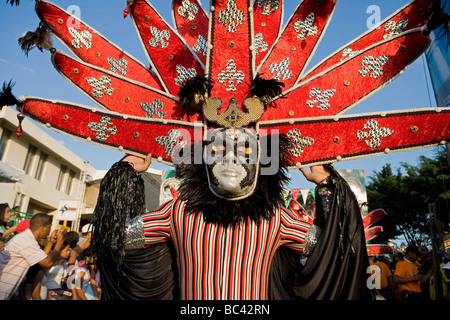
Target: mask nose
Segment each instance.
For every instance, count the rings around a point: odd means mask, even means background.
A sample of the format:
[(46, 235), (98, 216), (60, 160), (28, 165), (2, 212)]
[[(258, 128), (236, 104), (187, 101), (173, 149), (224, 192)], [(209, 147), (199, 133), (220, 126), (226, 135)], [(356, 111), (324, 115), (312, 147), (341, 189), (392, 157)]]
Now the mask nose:
[(235, 164), (237, 160), (237, 158), (234, 152), (233, 148), (230, 149), (232, 150), (227, 150), (225, 154), (224, 161), (225, 164)]

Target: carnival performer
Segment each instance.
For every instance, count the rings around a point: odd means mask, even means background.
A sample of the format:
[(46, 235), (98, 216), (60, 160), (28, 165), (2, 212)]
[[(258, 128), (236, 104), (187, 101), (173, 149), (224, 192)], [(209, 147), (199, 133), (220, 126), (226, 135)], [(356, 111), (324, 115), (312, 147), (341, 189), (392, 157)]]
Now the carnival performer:
[[(224, 139), (213, 139), (211, 145), (216, 161), (207, 158), (205, 146), (204, 164), (179, 164), (175, 175), (184, 180), (178, 191), (179, 197), (164, 204), (156, 211), (146, 213), (130, 211), (143, 209), (134, 207), (137, 193), (130, 190), (142, 190), (137, 173), (146, 171), (152, 161), (150, 155), (145, 159), (134, 156), (127, 156), (111, 168), (102, 183), (98, 202), (93, 216), (94, 230), (93, 248), (97, 252), (104, 299), (152, 299), (156, 298), (205, 299), (362, 299), (371, 297), (364, 285), (368, 263), (361, 217), (354, 194), (331, 166), (313, 166), (310, 173), (305, 169), (301, 170), (307, 179), (318, 184), (318, 215), (313, 228), (296, 214), (283, 208), (281, 190), (287, 179), (285, 173), (287, 140), (280, 136), (280, 167), (274, 175), (261, 175), (260, 163), (251, 161), (251, 153), (260, 153), (241, 142), (242, 137), (256, 139), (251, 130), (237, 130), (219, 129), (217, 133)], [(125, 218), (127, 222), (126, 230), (114, 229), (111, 226), (123, 224)], [(294, 274), (300, 274), (300, 284), (293, 285)], [(304, 267), (299, 263), (301, 255), (308, 258)], [(118, 196), (117, 186), (124, 190), (125, 197)], [(154, 269), (144, 269), (144, 265), (150, 261)], [(315, 255), (314, 246), (320, 246), (320, 251)], [(224, 157), (217, 156), (222, 148)], [(226, 152), (226, 146), (232, 146), (231, 151)]]
[[(51, 129), (76, 138), (127, 153), (124, 159), (114, 164), (103, 179), (92, 222), (94, 226), (91, 248), (96, 255), (101, 277), (103, 299), (369, 299), (373, 296), (366, 286), (368, 260), (361, 215), (355, 196), (346, 182), (329, 163), (397, 151), (449, 143), (450, 110), (429, 108), (347, 115), (342, 114), (392, 81), (431, 45), (430, 32), (443, 24), (448, 32), (449, 20), (438, 0), (414, 0), (382, 21), (380, 26), (359, 36), (307, 72), (306, 67), (321, 40), (336, 7), (337, 1), (303, 0), (282, 29), (284, 1), (211, 0), (209, 16), (198, 1), (173, 0), (172, 8), (175, 29), (168, 25), (148, 0), (128, 1), (124, 16), (131, 16), (150, 62), (150, 69), (84, 22), (49, 1), (37, 0), (35, 7), (41, 22), (38, 28), (18, 40), (26, 54), (33, 48), (49, 50), (56, 69), (82, 92), (98, 103), (102, 110), (63, 101), (26, 96), (16, 99), (11, 93), (12, 85), (5, 83), (0, 98), (0, 105), (17, 106), (19, 110), (17, 136), (22, 134), (21, 122), (26, 115)], [(150, 154), (159, 162), (175, 166), (177, 179), (182, 180), (177, 197), (154, 211), (146, 213), (144, 184), (140, 174), (150, 166)], [(305, 223), (297, 214), (284, 209), (282, 191), (288, 180), (287, 169), (300, 169), (307, 179), (316, 183), (316, 216), (313, 224)], [(52, 46), (51, 33), (61, 40), (79, 59), (74, 59)]]

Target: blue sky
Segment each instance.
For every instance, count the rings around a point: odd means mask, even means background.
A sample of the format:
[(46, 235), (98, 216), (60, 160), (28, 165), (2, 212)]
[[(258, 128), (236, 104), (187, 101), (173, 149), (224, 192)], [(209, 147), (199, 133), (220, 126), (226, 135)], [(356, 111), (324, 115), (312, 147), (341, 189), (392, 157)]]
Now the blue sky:
[[(4, 4), (4, 1), (0, 5), (0, 43), (0, 82), (12, 80), (16, 83), (13, 91), (16, 96), (29, 95), (74, 102), (92, 106), (97, 105), (65, 80), (53, 67), (50, 60), (50, 53), (32, 50), (27, 58), (17, 45), (17, 39), (29, 30), (34, 31), (39, 24), (39, 20), (35, 12), (33, 0), (22, 0), (19, 7)], [(379, 8), (382, 20), (410, 1), (404, 0), (339, 0), (334, 15), (325, 35), (307, 69), (312, 67), (333, 52), (367, 30), (367, 22), (373, 18), (373, 11), (367, 10), (373, 6)], [(430, 107), (436, 106), (424, 57), (420, 57), (399, 77), (386, 87), (347, 112), (348, 114)], [(78, 0), (55, 0), (54, 3), (65, 9), (77, 5), (81, 19), (148, 66), (148, 61), (130, 18), (124, 19), (122, 14), (126, 6), (126, 0)], [(365, 171), (367, 177), (375, 171), (379, 171), (387, 162), (395, 169), (399, 168), (402, 161), (413, 165), (417, 164), (420, 154), (432, 158), (437, 150), (435, 147), (335, 163), (337, 169), (360, 169)], [(105, 170), (122, 157), (124, 153), (96, 146), (57, 133), (40, 126), (47, 132), (97, 169)], [(172, 26), (171, 1), (152, 1), (152, 4)], [(307, 188), (312, 187), (297, 170), (291, 170), (291, 188)], [(286, 22), (294, 11), (300, 0), (285, 0), (284, 18)], [(151, 167), (157, 169), (171, 169), (167, 166), (153, 162)], [(55, 39), (53, 45), (67, 53), (71, 53)], [(203, 1), (203, 6), (207, 9), (209, 2)]]

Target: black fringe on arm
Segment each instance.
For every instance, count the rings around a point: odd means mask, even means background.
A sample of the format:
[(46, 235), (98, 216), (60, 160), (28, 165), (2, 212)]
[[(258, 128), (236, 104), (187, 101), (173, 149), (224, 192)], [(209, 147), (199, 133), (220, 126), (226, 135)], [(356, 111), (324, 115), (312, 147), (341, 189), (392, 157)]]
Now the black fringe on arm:
[(117, 267), (119, 271), (121, 270), (125, 254), (124, 250), (127, 219), (132, 219), (145, 213), (145, 198), (144, 181), (134, 170), (132, 166), (127, 162), (116, 162), (106, 174), (101, 183), (97, 203), (92, 216), (93, 231), (90, 248), (91, 252), (99, 258), (103, 258), (107, 254), (107, 250), (112, 249), (117, 259)]

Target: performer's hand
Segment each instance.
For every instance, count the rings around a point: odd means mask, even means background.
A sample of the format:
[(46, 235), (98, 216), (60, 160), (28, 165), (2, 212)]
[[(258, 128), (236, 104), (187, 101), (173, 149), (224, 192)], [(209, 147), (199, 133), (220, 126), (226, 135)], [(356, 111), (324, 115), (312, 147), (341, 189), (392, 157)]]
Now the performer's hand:
[(122, 161), (130, 163), (133, 167), (135, 171), (139, 173), (147, 171), (151, 163), (151, 154), (148, 154), (145, 159), (137, 156), (131, 155), (128, 156), (122, 160)]
[(311, 166), (311, 172), (310, 172), (305, 168), (299, 168), (299, 169), (308, 181), (318, 184), (319, 184), (326, 179), (327, 179), (330, 174), (328, 170), (326, 170), (324, 166), (320, 165), (316, 165), (318, 166)]

